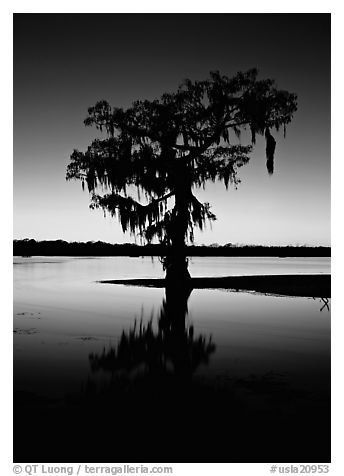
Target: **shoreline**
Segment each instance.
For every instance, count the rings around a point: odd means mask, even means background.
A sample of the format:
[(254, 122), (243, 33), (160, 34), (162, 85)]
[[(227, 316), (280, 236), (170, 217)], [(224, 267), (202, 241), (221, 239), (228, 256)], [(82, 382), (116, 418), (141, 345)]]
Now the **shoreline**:
[[(191, 283), (192, 289), (226, 289), (236, 291), (253, 291), (266, 294), (272, 294), (301, 297), (308, 297), (331, 298), (331, 274), (295, 274), (293, 275), (262, 275), (240, 276), (214, 277), (197, 277), (191, 278)], [(103, 284), (111, 284), (135, 286), (161, 288), (165, 288), (165, 279), (156, 278), (152, 279), (101, 280), (96, 282)]]

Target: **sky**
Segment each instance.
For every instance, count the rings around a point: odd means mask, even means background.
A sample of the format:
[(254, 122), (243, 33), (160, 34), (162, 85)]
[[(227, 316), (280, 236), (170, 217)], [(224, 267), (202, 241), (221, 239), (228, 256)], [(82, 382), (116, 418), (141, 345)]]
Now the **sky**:
[(61, 239), (68, 241), (134, 242), (134, 237), (124, 234), (115, 219), (104, 217), (102, 212), (89, 210), (89, 193), (82, 191), (80, 182), (65, 182), (65, 171), (73, 149), (85, 150), (97, 132), (82, 125), (89, 106), (104, 98), (113, 106), (128, 107), (136, 99), (153, 99), (166, 92), (174, 92), (183, 79), (205, 79), (213, 69), (229, 76), (256, 66), (262, 78), (275, 78), (278, 87), (298, 94), (298, 109), (285, 135), (276, 133), (275, 172), (269, 177), (265, 165), (265, 143), (263, 137), (258, 139), (248, 165), (239, 170), (241, 182), (237, 190), (225, 188), (221, 183), (210, 183), (198, 196), (200, 200), (210, 202), (218, 220), (204, 231), (195, 233), (196, 244), (231, 243), (273, 245), (330, 245), (330, 14), (21, 14), (14, 14), (14, 238)]

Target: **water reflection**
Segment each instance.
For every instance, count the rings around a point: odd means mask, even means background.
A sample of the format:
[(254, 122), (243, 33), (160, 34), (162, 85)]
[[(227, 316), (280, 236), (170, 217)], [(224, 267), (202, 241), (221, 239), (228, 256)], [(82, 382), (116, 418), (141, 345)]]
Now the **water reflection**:
[(187, 302), (192, 290), (178, 293), (173, 289), (167, 289), (166, 298), (163, 300), (158, 321), (158, 328), (154, 330), (153, 318), (145, 325), (142, 318), (138, 326), (136, 320), (134, 326), (127, 333), (123, 332), (116, 348), (104, 349), (101, 354), (90, 354), (90, 360), (92, 371), (103, 370), (110, 373), (112, 377), (124, 371), (128, 373), (134, 372), (141, 368), (144, 373), (159, 378), (163, 375), (172, 375), (179, 378), (190, 378), (198, 367), (202, 364), (208, 364), (210, 355), (216, 350), (211, 338), (201, 335), (195, 336), (193, 325), (188, 326), (186, 320), (188, 309)]
[[(159, 313), (157, 325), (151, 320), (144, 325), (143, 318), (127, 332), (123, 332), (117, 345), (89, 355), (92, 371), (96, 374), (102, 371), (111, 375), (110, 382), (97, 388), (91, 380), (85, 390), (88, 414), (103, 415), (120, 429), (120, 436), (106, 442), (115, 441), (117, 450), (129, 460), (180, 461), (230, 461), (234, 462), (253, 461), (307, 461), (328, 461), (330, 456), (330, 421), (329, 386), (320, 375), (313, 381), (312, 386), (301, 388), (289, 379), (288, 375), (271, 370), (261, 375), (250, 374), (245, 378), (238, 378), (229, 373), (222, 377), (211, 375), (203, 379), (195, 371), (210, 361), (216, 350), (211, 336), (197, 335), (192, 325), (187, 325), (189, 291), (183, 292), (168, 288)], [(143, 428), (143, 432), (140, 437), (134, 436), (129, 429)], [(274, 365), (274, 353), (270, 353), (272, 370)], [(130, 441), (130, 449), (122, 441)], [(295, 428), (302, 428), (302, 432), (295, 432)]]
[[(87, 377), (75, 365), (75, 354), (63, 349), (66, 360), (62, 367), (61, 382), (65, 395), (61, 398), (42, 398), (39, 394), (20, 392), (15, 395), (15, 462), (41, 461), (88, 462), (226, 462), (324, 462), (330, 460), (330, 418), (329, 367), (323, 321), (321, 312), (307, 314), (299, 304), (318, 306), (318, 301), (238, 294), (210, 290), (191, 290), (167, 288), (156, 319), (145, 320), (143, 315), (128, 331), (123, 331), (117, 343), (101, 350), (89, 337), (82, 337), (83, 345), (91, 345), (81, 358), (92, 371), (82, 391), (67, 394), (67, 370), (71, 371), (75, 380)], [(39, 362), (46, 361), (51, 381), (40, 376), (40, 384), (48, 388), (57, 377), (56, 367), (49, 365), (48, 354), (45, 346)], [(117, 326), (122, 312), (118, 307), (111, 325)], [(34, 438), (27, 438), (29, 428), (37, 428)], [(204, 331), (208, 326), (214, 333), (217, 349), (210, 334)], [(188, 305), (193, 321), (202, 332), (189, 323)], [(300, 371), (301, 378), (293, 378), (296, 366)], [(102, 329), (103, 322), (98, 320), (95, 325)], [(326, 307), (326, 301), (321, 300), (320, 305)], [(112, 328), (105, 327), (109, 335)], [(282, 314), (286, 307), (289, 314)], [(123, 319), (120, 330), (127, 320)]]

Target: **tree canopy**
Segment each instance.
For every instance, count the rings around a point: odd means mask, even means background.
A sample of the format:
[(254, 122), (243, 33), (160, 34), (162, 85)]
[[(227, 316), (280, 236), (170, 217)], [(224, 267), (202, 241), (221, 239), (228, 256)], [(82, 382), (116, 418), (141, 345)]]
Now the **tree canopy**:
[[(275, 143), (270, 131), (286, 127), (297, 108), (296, 95), (276, 88), (274, 81), (270, 79), (259, 80), (257, 69), (252, 69), (244, 73), (240, 72), (231, 78), (212, 71), (208, 80), (200, 81), (184, 80), (175, 93), (167, 93), (155, 100), (138, 100), (128, 108), (111, 107), (104, 99), (88, 109), (88, 115), (84, 122), (86, 126), (95, 126), (104, 136), (93, 141), (84, 153), (74, 149), (67, 170), (67, 180), (74, 179), (80, 180), (83, 188), (86, 184), (91, 197), (90, 208), (101, 208), (119, 219), (123, 230), (139, 235), (149, 242), (155, 237), (168, 246), (176, 241), (193, 240), (193, 231), (195, 226), (202, 229), (207, 221), (216, 219), (208, 203), (200, 203), (194, 194), (197, 188), (204, 187), (207, 181), (222, 181), (226, 188), (231, 184), (238, 186), (237, 170), (249, 161), (249, 156), (257, 134), (265, 136), (268, 173), (272, 173)], [(240, 145), (240, 135), (245, 128), (251, 131), (251, 144)], [(133, 199), (133, 189), (138, 193)]]

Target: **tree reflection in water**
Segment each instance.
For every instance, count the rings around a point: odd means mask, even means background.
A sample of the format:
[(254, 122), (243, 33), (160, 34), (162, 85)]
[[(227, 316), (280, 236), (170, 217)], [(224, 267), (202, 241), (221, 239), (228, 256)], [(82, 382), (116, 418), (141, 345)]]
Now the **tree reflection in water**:
[(146, 377), (156, 378), (173, 377), (177, 380), (185, 380), (190, 379), (198, 367), (209, 362), (209, 357), (216, 350), (211, 338), (200, 335), (195, 338), (193, 325), (187, 326), (186, 321), (188, 311), (187, 302), (192, 290), (184, 290), (171, 288), (166, 290), (166, 297), (163, 301), (160, 312), (157, 329), (154, 329), (153, 318), (146, 324), (141, 320), (138, 326), (136, 320), (134, 326), (127, 333), (123, 332), (117, 346), (106, 349), (100, 354), (90, 354), (90, 363), (93, 371), (101, 370), (111, 373), (113, 378), (124, 373), (131, 374), (140, 369)]
[[(174, 286), (168, 287), (155, 325), (152, 318), (145, 325), (142, 319), (127, 332), (123, 332), (117, 345), (104, 350), (99, 354), (91, 354), (89, 358), (92, 372), (103, 371), (111, 375), (110, 381), (99, 388), (90, 381), (85, 393), (88, 400), (87, 410), (100, 416), (105, 414), (107, 422), (112, 422), (121, 433), (106, 440), (107, 444), (116, 441), (116, 454), (120, 454), (123, 460), (147, 461), (196, 460), (199, 451), (203, 453), (209, 445), (205, 437), (213, 426), (213, 416), (207, 411), (202, 415), (206, 405), (213, 406), (212, 386), (205, 385), (201, 378), (195, 378), (194, 374), (201, 365), (206, 365), (215, 351), (215, 346), (210, 336), (196, 335), (193, 326), (187, 324), (188, 300), (192, 290)], [(108, 451), (104, 445), (102, 449)]]
[[(329, 454), (329, 406), (327, 393), (319, 391), (315, 399), (308, 391), (301, 391), (289, 381), (271, 371), (264, 375), (237, 378), (233, 375), (217, 375), (207, 371), (207, 376), (195, 375), (197, 369), (208, 363), (215, 350), (215, 346), (210, 336), (195, 335), (193, 325), (187, 325), (188, 303), (191, 290), (186, 290), (181, 286), (166, 287), (166, 296), (162, 304), (157, 324), (153, 325), (153, 318), (145, 325), (142, 320), (127, 332), (123, 332), (117, 345), (100, 353), (89, 355), (91, 367), (94, 372), (104, 371), (111, 375), (110, 383), (99, 391), (91, 385), (89, 391), (90, 405), (86, 408), (98, 416), (103, 415), (107, 422), (115, 424), (120, 433), (116, 438), (117, 452), (129, 460), (180, 461), (252, 461), (259, 462), (271, 460), (271, 454), (277, 462), (291, 458), (295, 461), (303, 461), (306, 454), (308, 459), (326, 461)], [(316, 438), (316, 427), (321, 429), (323, 439)], [(300, 425), (304, 432), (295, 434), (295, 428)], [(108, 444), (115, 440), (105, 437)], [(111, 451), (104, 446), (104, 452)], [(319, 376), (319, 386), (323, 386)]]
[[(16, 409), (16, 462), (38, 461), (45, 454), (45, 461), (124, 462), (260, 462), (302, 462), (306, 461), (321, 462), (330, 461), (330, 392), (320, 374), (317, 382), (313, 382), (312, 387), (302, 393), (293, 383), (271, 372), (265, 375), (236, 377), (228, 372), (223, 375), (211, 371), (196, 375), (201, 366), (207, 364), (216, 350), (210, 336), (196, 335), (192, 325), (187, 325), (188, 301), (191, 291), (168, 286), (156, 325), (151, 319), (146, 325), (142, 321), (127, 332), (123, 332), (117, 345), (98, 354), (90, 354), (89, 359), (95, 377), (104, 372), (111, 375), (110, 381), (97, 386), (97, 378), (91, 378), (83, 391), (64, 400), (57, 405), (39, 403), (34, 406), (27, 403)], [(40, 427), (40, 438), (29, 438), (24, 428)]]

